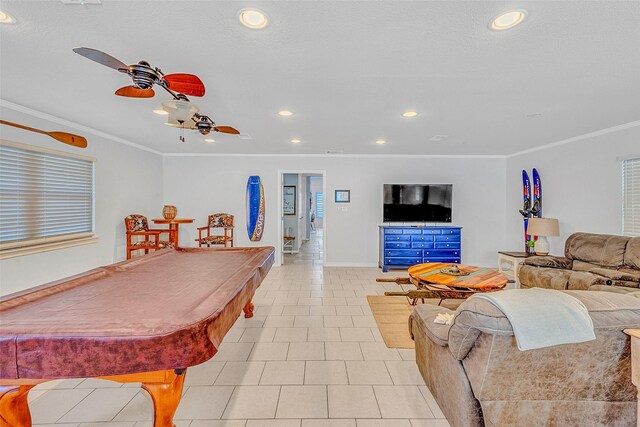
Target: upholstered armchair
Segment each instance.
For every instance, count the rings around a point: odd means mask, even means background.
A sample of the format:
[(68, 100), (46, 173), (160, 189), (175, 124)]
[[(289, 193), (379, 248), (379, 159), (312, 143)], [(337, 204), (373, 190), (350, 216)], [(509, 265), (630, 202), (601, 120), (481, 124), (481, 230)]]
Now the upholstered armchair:
[[(224, 245), (226, 248), (228, 242), (230, 247), (234, 246), (233, 242), (234, 234), (234, 216), (226, 213), (220, 213), (216, 214), (208, 215), (208, 225), (198, 228), (198, 239), (196, 239), (200, 248), (205, 244), (208, 248), (211, 245)], [(219, 234), (219, 231), (212, 235), (215, 229), (219, 230), (221, 229), (223, 234)]]
[(156, 250), (174, 246), (168, 241), (160, 240), (160, 233), (169, 233), (169, 229), (149, 229), (147, 217), (137, 214), (128, 215), (124, 220), (126, 233), (127, 245), (126, 254), (127, 252), (127, 259), (131, 259), (132, 252), (138, 250), (144, 250), (146, 255), (151, 250)]

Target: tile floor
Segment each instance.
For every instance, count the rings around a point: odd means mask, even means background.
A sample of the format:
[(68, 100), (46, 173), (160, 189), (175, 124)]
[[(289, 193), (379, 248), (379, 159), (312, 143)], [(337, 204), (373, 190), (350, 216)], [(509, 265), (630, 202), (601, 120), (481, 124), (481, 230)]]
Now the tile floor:
[[(175, 417), (176, 427), (441, 427), (449, 425), (422, 379), (415, 364), (414, 350), (387, 349), (383, 342), (366, 300), (366, 295), (383, 293), (385, 289), (398, 286), (374, 282), (382, 273), (377, 268), (326, 268), (316, 265), (318, 242), (313, 240), (303, 259), (291, 258), (285, 266), (273, 268), (254, 297), (255, 315), (252, 319), (240, 318), (226, 336), (217, 355), (208, 362), (188, 369), (182, 399)], [(34, 424), (73, 427), (151, 427), (152, 410), (150, 400), (137, 384), (122, 384), (93, 379), (48, 382), (30, 392), (30, 404)]]

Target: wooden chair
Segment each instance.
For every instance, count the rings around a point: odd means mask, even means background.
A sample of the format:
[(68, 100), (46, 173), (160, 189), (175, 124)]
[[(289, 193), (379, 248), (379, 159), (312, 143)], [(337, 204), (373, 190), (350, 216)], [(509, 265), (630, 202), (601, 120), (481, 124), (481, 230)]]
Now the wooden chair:
[[(133, 214), (128, 216), (124, 219), (127, 243), (127, 259), (131, 259), (132, 252), (138, 250), (144, 250), (146, 255), (151, 250), (157, 250), (166, 247), (173, 247), (170, 241), (166, 241), (160, 240), (160, 233), (169, 233), (169, 229), (149, 229), (147, 219), (144, 215)], [(137, 236), (143, 236), (145, 240), (140, 240)], [(152, 235), (155, 239), (149, 239)]]
[[(211, 245), (220, 244), (227, 247), (227, 243), (230, 243), (230, 248), (234, 246), (233, 240), (234, 228), (234, 216), (226, 213), (220, 213), (216, 214), (208, 215), (208, 225), (203, 227), (198, 227), (198, 235), (200, 236), (196, 240), (200, 248), (205, 244), (208, 248)], [(223, 228), (223, 235), (215, 234), (211, 234), (212, 229), (218, 229)], [(206, 236), (202, 233), (206, 231)]]
[(286, 252), (287, 249), (289, 249), (289, 253), (292, 254), (294, 253), (295, 239), (295, 237), (291, 236), (284, 236), (283, 239), (283, 252)]

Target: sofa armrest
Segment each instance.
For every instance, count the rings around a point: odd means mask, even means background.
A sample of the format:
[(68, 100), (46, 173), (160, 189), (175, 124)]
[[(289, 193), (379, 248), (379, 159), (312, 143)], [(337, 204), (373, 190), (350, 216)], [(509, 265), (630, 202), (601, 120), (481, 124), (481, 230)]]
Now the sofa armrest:
[(551, 256), (535, 256), (524, 259), (524, 264), (533, 266), (551, 268), (568, 269), (572, 269), (572, 261), (568, 259), (563, 257)]
[(409, 318), (409, 331), (413, 340), (416, 333), (426, 333), (429, 339), (440, 346), (447, 346), (448, 342), (448, 336), (450, 325), (440, 324), (433, 322), (439, 313), (445, 313), (454, 314), (454, 312), (446, 308), (429, 304), (422, 304), (416, 306)]

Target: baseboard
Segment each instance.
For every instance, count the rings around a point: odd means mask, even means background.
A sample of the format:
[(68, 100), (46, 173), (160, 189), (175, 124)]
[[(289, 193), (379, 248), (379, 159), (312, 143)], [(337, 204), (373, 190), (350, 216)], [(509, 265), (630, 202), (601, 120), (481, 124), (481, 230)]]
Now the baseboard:
[(378, 268), (378, 267), (377, 263), (365, 263), (343, 262), (325, 262), (325, 267), (357, 267), (355, 268), (373, 267)]

